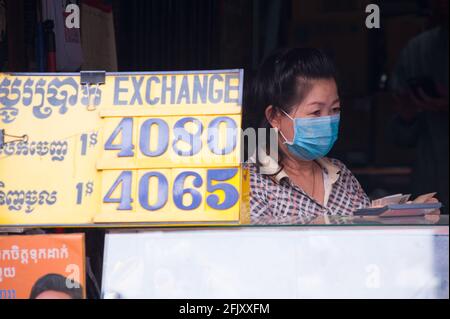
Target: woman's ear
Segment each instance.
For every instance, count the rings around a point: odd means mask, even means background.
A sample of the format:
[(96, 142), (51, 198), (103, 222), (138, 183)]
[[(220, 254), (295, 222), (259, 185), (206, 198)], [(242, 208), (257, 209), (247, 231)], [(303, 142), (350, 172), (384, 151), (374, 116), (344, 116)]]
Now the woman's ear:
[(267, 120), (273, 128), (275, 128), (279, 129), (280, 127), (280, 121), (281, 119), (280, 112), (279, 112), (271, 105), (269, 105), (265, 110), (265, 115)]

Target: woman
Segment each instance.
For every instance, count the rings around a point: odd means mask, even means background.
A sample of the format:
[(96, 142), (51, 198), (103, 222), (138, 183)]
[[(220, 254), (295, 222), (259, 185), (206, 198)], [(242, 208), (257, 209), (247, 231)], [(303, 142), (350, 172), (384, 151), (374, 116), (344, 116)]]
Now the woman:
[(370, 200), (353, 174), (338, 160), (325, 157), (337, 139), (341, 109), (336, 80), (336, 70), (330, 59), (320, 49), (294, 48), (283, 50), (267, 58), (261, 67), (254, 81), (250, 104), (253, 109), (263, 107), (266, 128), (275, 128), (278, 133), (278, 161), (274, 161), (266, 152), (257, 152), (258, 158), (248, 165), (251, 178), (251, 220), (252, 224), (307, 223), (319, 216), (336, 215), (351, 215), (357, 209), (370, 206)]

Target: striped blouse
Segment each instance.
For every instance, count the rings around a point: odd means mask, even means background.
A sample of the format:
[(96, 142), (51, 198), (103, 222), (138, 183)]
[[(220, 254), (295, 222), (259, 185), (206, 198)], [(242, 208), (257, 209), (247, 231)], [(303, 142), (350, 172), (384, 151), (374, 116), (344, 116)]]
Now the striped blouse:
[(323, 158), (316, 161), (323, 170), (325, 196), (323, 206), (291, 181), (285, 172), (281, 170), (274, 176), (265, 175), (259, 172), (256, 165), (252, 163), (245, 164), (249, 168), (251, 194), (250, 198), (251, 224), (306, 224), (321, 216), (328, 215), (349, 216), (357, 209), (370, 206), (370, 200), (355, 177), (343, 163), (335, 159)]

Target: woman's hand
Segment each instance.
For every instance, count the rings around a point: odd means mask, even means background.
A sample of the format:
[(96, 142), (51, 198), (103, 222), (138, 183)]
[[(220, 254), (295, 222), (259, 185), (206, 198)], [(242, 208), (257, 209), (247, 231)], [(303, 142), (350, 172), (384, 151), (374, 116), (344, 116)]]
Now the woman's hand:
[[(439, 221), (441, 212), (440, 209), (438, 209), (429, 213), (424, 216), (426, 220), (432, 222), (432, 223), (436, 223)], [(439, 202), (438, 199), (437, 199), (433, 197), (424, 202), (427, 203), (437, 203)]]

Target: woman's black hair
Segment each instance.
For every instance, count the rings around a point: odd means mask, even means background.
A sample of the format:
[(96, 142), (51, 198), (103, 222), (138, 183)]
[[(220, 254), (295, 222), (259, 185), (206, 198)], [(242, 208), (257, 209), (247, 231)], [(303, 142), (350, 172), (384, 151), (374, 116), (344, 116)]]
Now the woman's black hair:
[(255, 123), (257, 127), (272, 128), (266, 117), (265, 112), (268, 106), (272, 105), (274, 112), (282, 110), (289, 114), (293, 107), (302, 102), (312, 87), (311, 81), (321, 79), (332, 79), (336, 80), (337, 74), (335, 66), (329, 56), (319, 49), (313, 48), (286, 48), (277, 51), (267, 57), (261, 65), (255, 77), (252, 81), (251, 89), (246, 107), (248, 112), (254, 113), (258, 123)]
[(46, 291), (55, 291), (64, 293), (68, 295), (73, 299), (83, 299), (83, 290), (80, 284), (73, 288), (68, 288), (66, 282), (67, 278), (61, 275), (57, 274), (48, 274), (38, 279), (38, 280), (34, 285), (31, 290), (30, 299), (35, 299), (42, 293)]

